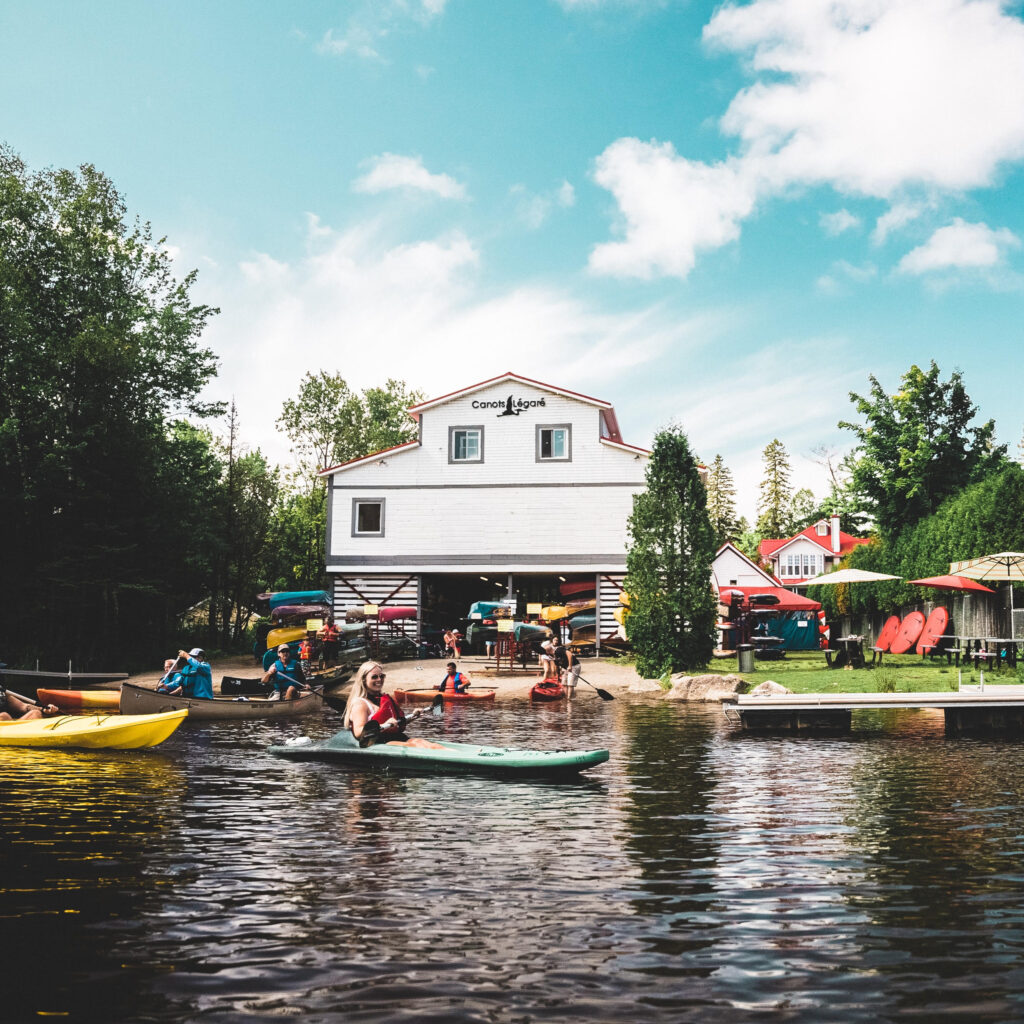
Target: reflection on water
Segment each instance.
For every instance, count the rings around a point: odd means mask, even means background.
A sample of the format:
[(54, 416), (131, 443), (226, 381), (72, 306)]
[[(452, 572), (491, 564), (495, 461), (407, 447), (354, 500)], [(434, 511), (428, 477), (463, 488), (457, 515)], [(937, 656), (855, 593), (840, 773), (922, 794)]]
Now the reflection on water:
[(450, 708), (434, 733), (519, 746), (611, 748), (611, 762), (573, 784), (398, 776), (271, 759), (264, 748), (302, 731), (319, 738), (339, 727), (333, 712), (301, 722), (191, 725), (154, 752), (88, 753), (0, 750), (0, 943), (6, 954), (4, 1021), (60, 1012), (72, 1020), (237, 1021), (302, 1016), (315, 1020), (595, 1021), (868, 1020), (968, 1016), (980, 1022), (1022, 1018), (1024, 745), (945, 738), (938, 716), (901, 711), (864, 717), (852, 736), (826, 739), (736, 736), (715, 706), (684, 707), (639, 698), (608, 703), (580, 698), (570, 709), (519, 704)]

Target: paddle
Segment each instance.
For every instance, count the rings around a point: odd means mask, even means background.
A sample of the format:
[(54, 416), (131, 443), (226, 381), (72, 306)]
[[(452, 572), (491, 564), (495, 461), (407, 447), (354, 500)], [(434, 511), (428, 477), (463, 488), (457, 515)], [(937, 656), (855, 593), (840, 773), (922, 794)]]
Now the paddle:
[(42, 705), (38, 701), (32, 700), (8, 688), (5, 692), (29, 706), (37, 708), (46, 713), (46, 708), (53, 707), (55, 712), (61, 710), (57, 706), (52, 704)]
[[(365, 748), (380, 738), (381, 730), (381, 724), (371, 718), (364, 724), (361, 735), (358, 740), (359, 746)], [(443, 696), (439, 693), (431, 703), (430, 712), (434, 718), (443, 718)], [(406, 721), (412, 721), (411, 717)]]
[(607, 691), (594, 685), (580, 675), (577, 678), (595, 690), (600, 698), (605, 701), (612, 701), (616, 698)]

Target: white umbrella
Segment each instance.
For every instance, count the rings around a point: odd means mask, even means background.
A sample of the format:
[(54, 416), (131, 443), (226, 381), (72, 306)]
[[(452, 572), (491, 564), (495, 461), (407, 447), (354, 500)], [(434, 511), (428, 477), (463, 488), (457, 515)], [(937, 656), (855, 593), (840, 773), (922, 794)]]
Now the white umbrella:
[(1016, 552), (1002, 552), (951, 563), (950, 573), (978, 580), (1010, 583), (1011, 637), (1015, 637), (1013, 618), (1013, 593), (1012, 582), (1017, 581), (1024, 581), (1024, 553)]
[(800, 586), (823, 585), (833, 585), (866, 582), (876, 582), (899, 579), (902, 577), (852, 568), (847, 568), (824, 574), (798, 585)]

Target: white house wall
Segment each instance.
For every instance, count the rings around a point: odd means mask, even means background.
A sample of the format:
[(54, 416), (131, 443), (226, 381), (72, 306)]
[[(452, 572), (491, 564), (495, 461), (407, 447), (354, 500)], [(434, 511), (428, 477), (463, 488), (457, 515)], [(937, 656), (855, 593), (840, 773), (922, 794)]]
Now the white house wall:
[[(421, 445), (336, 472), (329, 478), (330, 492), (327, 569), (335, 571), (363, 568), (371, 572), (399, 566), (426, 573), (501, 569), (544, 572), (558, 568), (579, 571), (622, 570), (627, 543), (626, 522), (632, 510), (632, 496), (643, 488), (647, 454), (623, 451), (601, 443), (599, 407), (508, 381), (422, 411), (420, 435)], [(571, 424), (571, 462), (537, 462), (537, 425), (558, 426)], [(449, 463), (449, 427), (483, 427), (483, 463)], [(384, 499), (384, 537), (352, 537), (352, 499)], [(510, 396), (529, 404), (516, 416), (500, 416), (501, 409), (486, 403), (503, 403)]]

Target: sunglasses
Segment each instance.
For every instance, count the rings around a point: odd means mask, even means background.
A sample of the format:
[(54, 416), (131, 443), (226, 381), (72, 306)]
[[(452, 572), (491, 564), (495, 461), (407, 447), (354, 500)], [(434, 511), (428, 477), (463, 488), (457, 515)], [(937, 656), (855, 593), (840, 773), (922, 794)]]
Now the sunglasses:
[(385, 673), (380, 673), (378, 674), (373, 674), (368, 676), (368, 680), (383, 680), (387, 677)]

